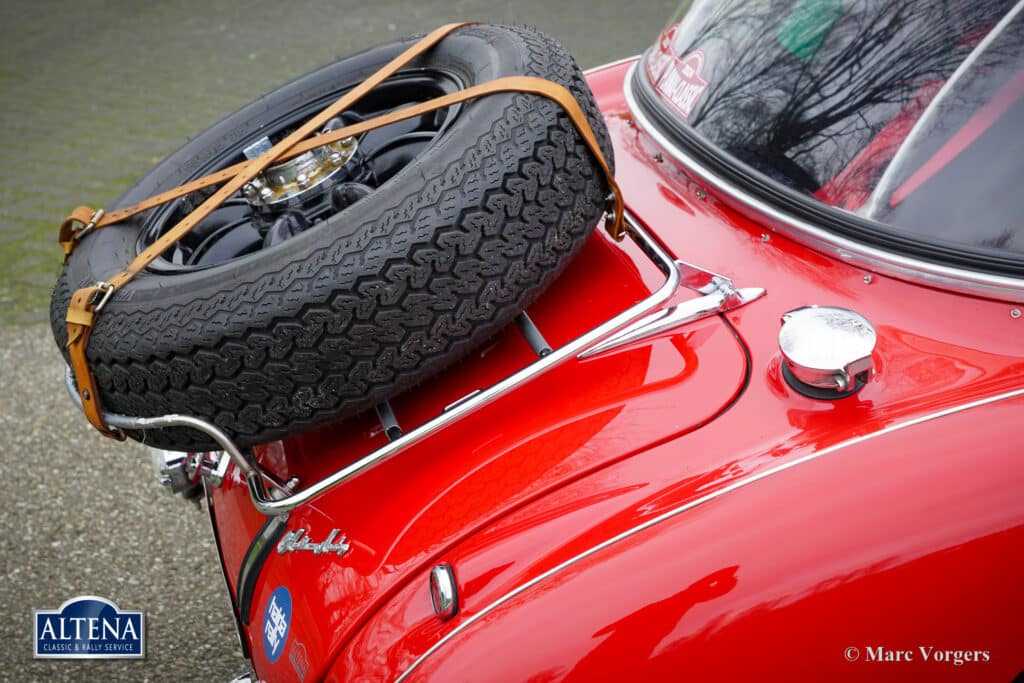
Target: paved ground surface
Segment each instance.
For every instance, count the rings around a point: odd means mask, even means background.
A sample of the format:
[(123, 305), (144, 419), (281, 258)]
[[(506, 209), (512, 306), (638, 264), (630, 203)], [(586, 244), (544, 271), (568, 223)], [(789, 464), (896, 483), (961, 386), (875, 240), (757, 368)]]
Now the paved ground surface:
[[(305, 3), (207, 0), (153, 4), (131, 1), (33, 2), (6, 0), (0, 6), (0, 382), (0, 433), (4, 434), (0, 463), (7, 499), (0, 512), (0, 680), (225, 680), (242, 670), (205, 513), (168, 496), (153, 483), (143, 448), (117, 444), (97, 437), (73, 411), (61, 385), (62, 364), (45, 321), (49, 292), (59, 267), (54, 228), (70, 207), (83, 203), (103, 206), (146, 170), (194, 134), (269, 89), (341, 55), (403, 35), (426, 31), (449, 20), (474, 19), (533, 24), (560, 39), (585, 67), (639, 52), (652, 38), (676, 0), (635, 3), (529, 0), (498, 5), (479, 0), (377, 0), (367, 5), (321, 1)], [(125, 608), (145, 608), (148, 616), (148, 659), (131, 663), (31, 660), (32, 609), (53, 608), (79, 594), (103, 595)]]

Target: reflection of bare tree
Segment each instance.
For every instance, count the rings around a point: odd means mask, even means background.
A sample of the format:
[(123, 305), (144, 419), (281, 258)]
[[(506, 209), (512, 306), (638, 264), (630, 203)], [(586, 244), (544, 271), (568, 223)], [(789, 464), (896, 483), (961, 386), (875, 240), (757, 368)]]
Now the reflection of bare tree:
[(886, 0), (799, 0), (795, 3), (768, 3), (706, 2), (698, 29), (682, 36), (681, 52), (702, 47), (712, 68), (710, 84), (690, 122), (707, 139), (770, 175), (806, 191), (813, 191), (843, 168), (924, 84), (947, 78), (979, 38), (1006, 12), (1011, 3), (998, 0), (978, 0), (968, 3), (970, 12), (958, 13), (949, 1), (894, 2)]

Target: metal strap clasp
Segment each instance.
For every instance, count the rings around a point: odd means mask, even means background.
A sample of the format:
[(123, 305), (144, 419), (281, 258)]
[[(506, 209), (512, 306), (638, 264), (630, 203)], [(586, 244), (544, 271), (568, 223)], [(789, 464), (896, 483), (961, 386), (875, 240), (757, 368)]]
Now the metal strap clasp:
[(90, 302), (94, 305), (93, 314), (99, 313), (111, 298), (116, 290), (116, 287), (110, 283), (101, 281), (96, 283), (95, 287), (99, 290), (94, 293)]
[(99, 222), (105, 214), (105, 210), (101, 208), (96, 210), (90, 219), (81, 229), (74, 231), (72, 238), (76, 241), (81, 240), (86, 235), (93, 231)]

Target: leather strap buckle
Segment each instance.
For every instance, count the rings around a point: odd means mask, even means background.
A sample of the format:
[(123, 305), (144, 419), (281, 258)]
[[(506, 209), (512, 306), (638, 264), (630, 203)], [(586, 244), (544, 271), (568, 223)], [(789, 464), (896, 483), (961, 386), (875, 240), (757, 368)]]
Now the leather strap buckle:
[(93, 315), (98, 314), (112, 297), (117, 288), (111, 283), (100, 281), (95, 286), (97, 289), (91, 297), (90, 303), (93, 307)]
[(93, 231), (105, 213), (105, 210), (101, 208), (95, 211), (89, 221), (80, 229), (74, 231), (71, 238), (78, 242), (86, 235)]
[(65, 264), (81, 238), (90, 233), (95, 229), (104, 225), (103, 219), (106, 213), (103, 209), (94, 210), (87, 206), (78, 206), (60, 225), (58, 240), (64, 252), (64, 258)]

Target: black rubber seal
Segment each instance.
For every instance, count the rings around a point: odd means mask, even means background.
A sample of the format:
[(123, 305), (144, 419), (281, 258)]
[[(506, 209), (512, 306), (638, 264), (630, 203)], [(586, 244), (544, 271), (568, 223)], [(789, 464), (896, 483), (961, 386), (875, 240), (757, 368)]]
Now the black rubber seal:
[(244, 625), (249, 626), (252, 600), (256, 584), (263, 566), (285, 530), (289, 515), (285, 514), (269, 518), (262, 526), (250, 545), (242, 562), (237, 583), (237, 589), (239, 616)]
[(857, 393), (866, 383), (863, 373), (854, 377), (854, 385), (851, 389), (844, 392), (816, 387), (803, 382), (796, 377), (785, 362), (780, 362), (782, 375), (790, 387), (802, 395), (819, 400), (836, 400), (848, 397)]

